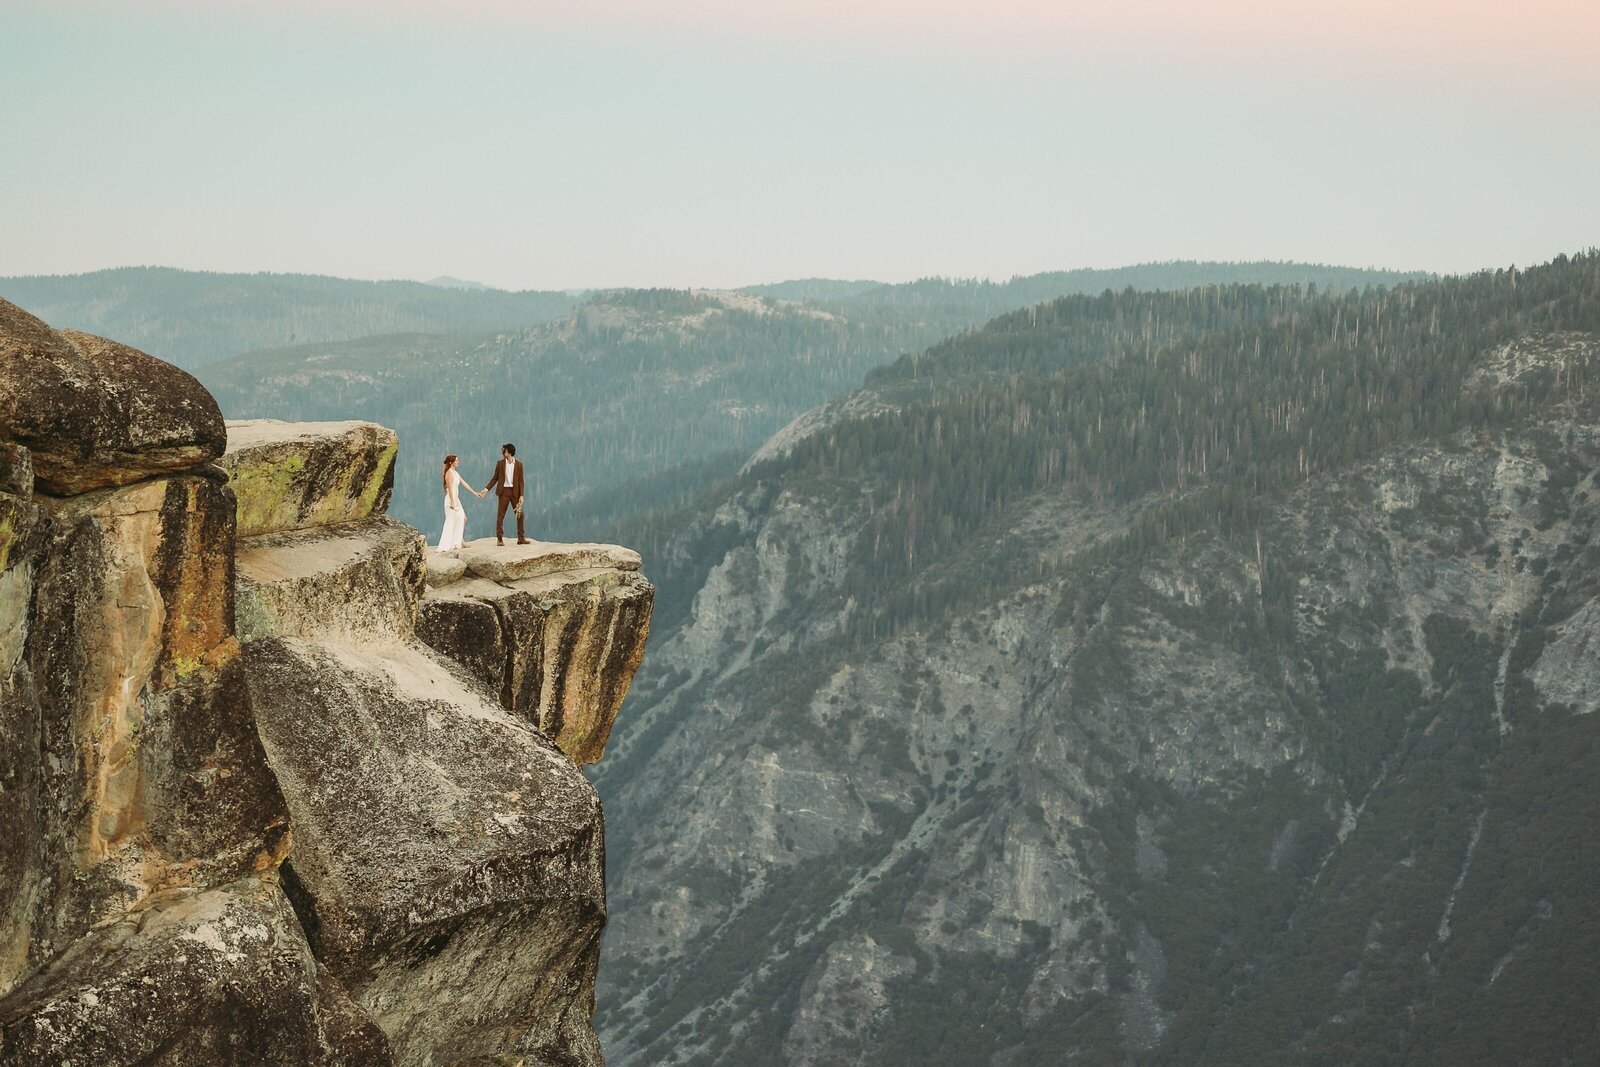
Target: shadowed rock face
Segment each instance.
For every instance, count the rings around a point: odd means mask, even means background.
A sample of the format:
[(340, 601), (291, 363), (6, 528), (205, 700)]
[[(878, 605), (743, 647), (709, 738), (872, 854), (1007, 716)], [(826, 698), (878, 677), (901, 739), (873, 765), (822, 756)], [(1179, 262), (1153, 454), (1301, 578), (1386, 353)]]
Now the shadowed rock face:
[(654, 588), (635, 571), (590, 566), (502, 582), (478, 576), (428, 591), (420, 603), (417, 636), (466, 667), (489, 694), (548, 734), (578, 764), (598, 762), (647, 641)]
[[(252, 499), (252, 536), (236, 540), (236, 499), (225, 470), (210, 463), (222, 446), (214, 403), (181, 373), (108, 341), (57, 331), (0, 303), (0, 878), (0, 1066), (43, 1064), (600, 1064), (592, 1020), (599, 935), (605, 920), (602, 812), (592, 787), (549, 737), (484, 693), (471, 670), (436, 655), (414, 636), (425, 571), (422, 535), (383, 516), (394, 457), (394, 435), (379, 427), (271, 429), (272, 443), (238, 449), (232, 467)], [(638, 656), (539, 638), (540, 671), (560, 678), (568, 655), (632, 674)], [(629, 572), (613, 615), (648, 616), (649, 583)], [(623, 677), (567, 686), (603, 704), (628, 683)], [(288, 496), (260, 491), (288, 468)], [(553, 597), (544, 629), (559, 628), (561, 596)], [(501, 642), (531, 637), (494, 625)], [(565, 720), (587, 714), (574, 695)]]
[(52, 957), (92, 924), (136, 906), (150, 894), (176, 887), (215, 885), (276, 864), (287, 851), (287, 814), (262, 753), (237, 668), (238, 644), (234, 638), (231, 498), (219, 478), (181, 475), (76, 497), (41, 508), (8, 498), (14, 538), (0, 581), (8, 632), (0, 641), (6, 721), (0, 736), (0, 823), (17, 830), (0, 841), (0, 904), (10, 936), (0, 957), (0, 990)]
[(590, 1023), (593, 978), (605, 912), (602, 821), (598, 797), (573, 764), (536, 731), (491, 703), (464, 694), (452, 672), (422, 649), (314, 645), (298, 640), (262, 639), (247, 646), (248, 673), (269, 758), (279, 774), (297, 829), (290, 884), (318, 954), (389, 1035), (401, 1063), (427, 1063), (505, 1054), (530, 1046), (567, 1049), (568, 1063), (601, 1062)]
[(34, 479), (30, 451), (20, 445), (0, 441), (0, 492), (16, 495), (25, 498), (32, 495), (34, 484)]
[(356, 521), (384, 513), (392, 493), (398, 439), (393, 430), (366, 422), (290, 423), (265, 419), (228, 422), (226, 451), (219, 462), (229, 472), (238, 503), (238, 530), (241, 537)]
[(0, 1059), (15, 1064), (158, 1064), (385, 1065), (393, 1062), (385, 1037), (316, 960), (301, 933), (299, 921), (274, 880), (249, 878), (208, 891), (170, 891), (77, 940), (53, 966), (7, 1000), (8, 1017), (0, 1026)]
[(221, 455), (225, 441), (224, 423), (215, 401), (193, 376), (133, 348), (76, 331), (57, 331), (6, 301), (0, 299), (0, 439), (28, 448), (38, 490), (55, 495), (72, 495), (195, 467)]

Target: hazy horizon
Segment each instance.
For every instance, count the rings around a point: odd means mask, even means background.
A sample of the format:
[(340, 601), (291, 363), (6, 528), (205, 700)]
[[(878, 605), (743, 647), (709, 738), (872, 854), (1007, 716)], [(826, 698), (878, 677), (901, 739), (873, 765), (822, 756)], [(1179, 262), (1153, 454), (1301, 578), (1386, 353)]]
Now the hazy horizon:
[[(574, 294), (603, 292), (634, 287), (617, 285), (573, 286), (553, 286), (542, 289), (507, 289), (468, 276), (436, 274), (428, 278), (388, 276), (355, 277), (315, 271), (221, 270), (152, 263), (134, 264), (130, 263), (66, 272), (0, 275), (0, 280), (11, 278), (69, 278), (123, 270), (171, 270), (179, 272), (246, 276), (323, 277), (335, 280), (378, 283), (409, 282), (449, 289), (478, 288), (501, 292), (536, 291)], [(1194, 259), (1064, 266), (1024, 274), (1017, 272), (995, 275), (922, 274), (898, 278), (871, 278), (810, 275), (787, 275), (762, 278), (721, 286), (691, 284), (653, 287), (657, 288), (733, 292), (748, 288), (811, 281), (899, 285), (928, 280), (997, 284), (1041, 274), (1085, 272), (1106, 272), (1182, 262), (1208, 263), (1222, 261)], [(1356, 270), (1385, 271), (1397, 273), (1428, 273), (1427, 268), (1411, 268), (1369, 264), (1325, 263), (1302, 259), (1233, 261), (1238, 262), (1265, 262)], [(1471, 270), (1534, 266), (1533, 262), (1512, 264), (1484, 264)], [(1566, 249), (1552, 254), (1574, 254), (1584, 249)], [(1457, 273), (1433, 271), (1437, 274)]]
[(127, 4), (0, 0), (0, 108), (16, 163), (0, 175), (7, 239), (0, 247), (0, 275), (72, 274), (141, 263), (223, 272), (309, 273), (360, 279), (466, 278), (500, 289), (562, 290), (642, 286), (725, 288), (810, 277), (904, 281), (924, 277), (989, 278), (1172, 260), (1299, 261), (1450, 273), (1542, 261), (1600, 243), (1600, 73), (1589, 59), (1600, 46), (1600, 10), (1567, 0), (1508, 6), (1474, 0), (1440, 15), (1418, 1), (1287, 8), (1254, 0), (1226, 0), (1202, 9), (1173, 0), (1055, 6), (1006, 0), (976, 12), (952, 1), (776, 4), (757, 9), (711, 0), (664, 8), (631, 0), (582, 8), (498, 0), (302, 3), (223, 11), (181, 0)]

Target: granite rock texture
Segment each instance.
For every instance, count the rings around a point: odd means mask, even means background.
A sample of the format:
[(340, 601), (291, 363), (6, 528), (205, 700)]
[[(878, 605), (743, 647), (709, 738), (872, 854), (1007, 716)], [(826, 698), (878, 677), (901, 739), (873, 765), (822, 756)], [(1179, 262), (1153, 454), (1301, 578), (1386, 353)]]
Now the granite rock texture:
[[(571, 733), (552, 719), (550, 735), (485, 691), (479, 669), (437, 654), (415, 632), (427, 569), (422, 535), (384, 516), (396, 447), (392, 432), (366, 425), (261, 428), (235, 435), (235, 448), (219, 467), (223, 427), (208, 396), (181, 373), (108, 341), (53, 330), (10, 305), (0, 305), (0, 393), (0, 879), (0, 1064), (581, 1064), (603, 1062), (591, 1021), (604, 901), (604, 823), (596, 792), (556, 742)], [(650, 585), (632, 569), (612, 577), (546, 574), (546, 629), (505, 631), (488, 605), (496, 661), (518, 660), (515, 677), (572, 677), (561, 723), (610, 717), (628, 678), (589, 677), (595, 669), (633, 672), (639, 655), (548, 638), (574, 610), (648, 617)], [(631, 590), (597, 612), (608, 583)], [(595, 638), (626, 627), (602, 622)]]
[(394, 1062), (386, 1037), (315, 959), (288, 900), (272, 878), (247, 878), (211, 890), (171, 890), (83, 936), (10, 998), (0, 1028), (0, 1061), (9, 1064), (148, 1064), (366, 1065), (384, 1067)]
[(289, 803), (298, 836), (284, 876), (320, 957), (391, 1038), (399, 1062), (425, 1064), (543, 1049), (566, 1049), (550, 1062), (600, 1063), (599, 1049), (589, 1021), (604, 909), (603, 821), (598, 796), (576, 767), (538, 732), (489, 702), (466, 695), (448, 667), (416, 649), (317, 645), (293, 639), (262, 639), (246, 648), (261, 732)]
[(639, 553), (621, 546), (589, 543), (570, 544), (530, 541), (526, 546), (508, 542), (503, 546), (486, 537), (467, 542), (456, 554), (468, 573), (495, 581), (510, 581), (584, 569), (606, 569), (637, 571), (641, 565)]
[(11, 527), (0, 553), (0, 609), (6, 624), (0, 643), (0, 688), (7, 714), (0, 742), (0, 823), (8, 830), (0, 841), (0, 912), (9, 935), (0, 949), (0, 992), (52, 958), (93, 925), (137, 906), (153, 893), (179, 887), (205, 888), (274, 866), (288, 849), (287, 816), (272, 773), (264, 760), (237, 664), (239, 645), (233, 634), (232, 499), (219, 477), (203, 474), (158, 479), (61, 500), (4, 498), (0, 528)]
[(227, 448), (219, 462), (229, 472), (238, 503), (238, 525), (240, 537), (355, 521), (384, 513), (392, 493), (398, 440), (393, 430), (368, 422), (289, 423), (268, 419), (227, 422)]
[(133, 348), (77, 331), (57, 331), (14, 305), (0, 299), (0, 440), (28, 448), (38, 491), (63, 496), (133, 482), (206, 463), (222, 454), (225, 438), (224, 423), (216, 402), (192, 375)]
[[(428, 590), (418, 608), (417, 635), (468, 669), (486, 693), (548, 735), (578, 764), (599, 761), (648, 638), (654, 588), (633, 568), (637, 555), (613, 546), (520, 546), (520, 553), (506, 545), (507, 558), (495, 558), (496, 547), (479, 540), (462, 551), (467, 577)], [(565, 567), (575, 560), (608, 561), (618, 566)]]
[(414, 529), (383, 515), (357, 522), (242, 538), (238, 542), (239, 633), (242, 641), (263, 634), (307, 637), (317, 635), (382, 636), (402, 640), (411, 634), (424, 579), (423, 536)]

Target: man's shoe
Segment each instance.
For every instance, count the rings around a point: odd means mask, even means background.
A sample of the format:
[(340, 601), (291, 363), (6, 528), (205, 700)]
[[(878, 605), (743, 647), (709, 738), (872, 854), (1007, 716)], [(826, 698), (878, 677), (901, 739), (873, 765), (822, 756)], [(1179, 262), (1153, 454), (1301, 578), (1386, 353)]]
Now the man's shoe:
[(505, 543), (503, 539), (497, 539), (497, 546), (504, 547)]
[(523, 538), (518, 538), (517, 544), (522, 545), (526, 545), (532, 543), (529, 539)]

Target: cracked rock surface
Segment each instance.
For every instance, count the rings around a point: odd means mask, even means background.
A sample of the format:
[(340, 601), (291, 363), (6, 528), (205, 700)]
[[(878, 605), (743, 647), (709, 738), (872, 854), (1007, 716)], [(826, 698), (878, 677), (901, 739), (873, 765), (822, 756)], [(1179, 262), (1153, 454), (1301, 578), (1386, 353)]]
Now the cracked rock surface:
[[(570, 573), (594, 546), (553, 546), (538, 591), (507, 590), (545, 605), (543, 629), (486, 630), (491, 656), (477, 666), (441, 655), (416, 636), (427, 569), (422, 535), (385, 516), (396, 445), (392, 432), (367, 424), (230, 426), (228, 457), (215, 402), (183, 372), (109, 341), (58, 331), (0, 301), (0, 560), (0, 1065), (601, 1064), (592, 1018), (600, 931), (605, 921), (603, 818), (597, 796), (568, 752), (597, 755), (603, 736), (573, 742), (570, 723), (609, 721), (640, 655), (652, 590), (623, 554), (613, 576)], [(560, 719), (519, 715), (481, 680), (493, 661), (521, 686), (559, 691)]]

